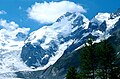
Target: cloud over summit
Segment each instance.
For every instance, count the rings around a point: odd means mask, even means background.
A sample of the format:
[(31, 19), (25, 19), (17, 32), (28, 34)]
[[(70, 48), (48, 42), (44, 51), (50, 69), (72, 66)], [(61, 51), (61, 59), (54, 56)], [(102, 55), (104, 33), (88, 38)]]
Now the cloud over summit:
[(46, 3), (48, 2), (41, 3), (37, 3), (37, 2), (29, 8), (28, 8), (27, 12), (28, 10), (28, 17), (41, 23), (51, 23), (55, 22), (58, 18), (67, 12), (81, 12), (79, 13), (84, 12), (86, 12), (84, 8), (83, 7), (79, 5), (74, 3), (75, 2), (66, 1), (62, 1), (60, 2), (52, 2)]

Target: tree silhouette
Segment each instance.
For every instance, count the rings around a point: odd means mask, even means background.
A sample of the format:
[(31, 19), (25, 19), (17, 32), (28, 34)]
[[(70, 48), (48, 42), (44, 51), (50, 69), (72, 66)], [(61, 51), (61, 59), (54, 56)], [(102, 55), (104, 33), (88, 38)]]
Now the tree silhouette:
[(98, 69), (102, 70), (101, 71), (101, 73), (104, 73), (100, 76), (102, 76), (102, 78), (106, 79), (110, 77), (111, 76), (113, 75), (111, 74), (110, 76), (110, 73), (114, 73), (113, 72), (114, 62), (116, 57), (116, 53), (113, 47), (110, 43), (107, 42), (107, 40), (105, 40), (103, 41), (96, 46), (96, 49), (98, 61)]
[(89, 38), (87, 43), (85, 43), (85, 46), (82, 52), (79, 53), (81, 53), (80, 56), (80, 68), (82, 72), (81, 71), (82, 75), (83, 76), (87, 78), (91, 78), (94, 79), (95, 77), (95, 70), (97, 65), (96, 64), (96, 60), (95, 56), (96, 58), (95, 54), (96, 55), (94, 51), (94, 47), (93, 40), (90, 38)]
[(77, 72), (75, 68), (76, 67), (71, 66), (68, 71), (67, 76), (66, 74), (66, 79), (77, 79)]

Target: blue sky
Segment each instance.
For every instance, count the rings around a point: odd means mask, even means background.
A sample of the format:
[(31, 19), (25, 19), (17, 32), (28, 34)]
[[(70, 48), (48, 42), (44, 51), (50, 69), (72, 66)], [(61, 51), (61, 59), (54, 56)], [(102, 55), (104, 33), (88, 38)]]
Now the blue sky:
[[(3, 11), (3, 14), (0, 14), (0, 19), (4, 19), (5, 20), (9, 23), (9, 22), (14, 21), (17, 25), (18, 23), (19, 27), (26, 27), (31, 29), (30, 32), (34, 31), (35, 30), (36, 30), (44, 25), (46, 25), (46, 23), (41, 23), (35, 20), (35, 19), (36, 18), (32, 19), (29, 17), (28, 16), (29, 12), (28, 14), (28, 8), (32, 8), (32, 5), (35, 5), (35, 2), (39, 3), (43, 3), (44, 1), (49, 2), (53, 1), (55, 2), (59, 2), (63, 0), (0, 0), (0, 11)], [(113, 12), (117, 10), (119, 7), (120, 9), (120, 0), (69, 0), (70, 2), (74, 2), (76, 4), (80, 4), (87, 12), (83, 14), (88, 18), (91, 19), (93, 17), (99, 12)], [(1, 25), (0, 28), (2, 28)]]

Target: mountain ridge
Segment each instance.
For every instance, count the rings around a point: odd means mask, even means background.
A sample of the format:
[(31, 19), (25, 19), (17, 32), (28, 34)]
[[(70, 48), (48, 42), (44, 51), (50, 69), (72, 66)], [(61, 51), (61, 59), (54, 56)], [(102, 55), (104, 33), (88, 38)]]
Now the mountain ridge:
[[(48, 69), (54, 68), (54, 64), (58, 63), (59, 59), (60, 59), (67, 56), (71, 56), (73, 51), (77, 50), (80, 46), (82, 46), (91, 35), (93, 36), (94, 42), (100, 42), (101, 40), (109, 38), (116, 30), (120, 29), (120, 24), (119, 26), (120, 20), (120, 16), (118, 15), (116, 17), (112, 18), (110, 17), (114, 16), (113, 14), (109, 13), (98, 13), (92, 20), (88, 20), (83, 14), (77, 13), (74, 12), (74, 13), (67, 12), (67, 13), (57, 19), (57, 21), (52, 24), (48, 26), (45, 26), (33, 32), (26, 38), (26, 33), (20, 31), (21, 32), (16, 33), (15, 38), (17, 37), (17, 39), (11, 40), (10, 44), (11, 43), (13, 43), (12, 47), (5, 50), (2, 48), (0, 49), (1, 53), (0, 54), (1, 58), (0, 59), (0, 63), (5, 64), (3, 63), (7, 64), (5, 68), (2, 64), (0, 67), (0, 70), (6, 69), (2, 72), (4, 73), (9, 72), (12, 70), (13, 72), (17, 72), (21, 71), (23, 76), (24, 74), (28, 73), (23, 71), (27, 71), (31, 73), (38, 72), (40, 71), (42, 73), (41, 76), (44, 74), (44, 76), (40, 78), (46, 77), (45, 78), (47, 79), (45, 73), (51, 73), (52, 72)], [(51, 74), (56, 76), (55, 73), (54, 72), (56, 69), (55, 70), (53, 69), (52, 73), (54, 73), (55, 74)], [(4, 46), (4, 44), (0, 43), (0, 44)], [(65, 74), (63, 74), (62, 77), (65, 76)], [(13, 47), (15, 49), (10, 49)], [(12, 62), (11, 63), (12, 60), (16, 60)], [(63, 70), (60, 72), (64, 71), (64, 67)], [(117, 14), (119, 14), (119, 10), (118, 12)], [(9, 63), (5, 63), (6, 61)], [(20, 45), (15, 45), (17, 44), (18, 44)], [(68, 67), (67, 65), (66, 69)], [(22, 44), (19, 43), (21, 42)], [(15, 42), (16, 44), (14, 45)], [(17, 62), (19, 63), (14, 63)], [(24, 40), (25, 38), (25, 42)]]

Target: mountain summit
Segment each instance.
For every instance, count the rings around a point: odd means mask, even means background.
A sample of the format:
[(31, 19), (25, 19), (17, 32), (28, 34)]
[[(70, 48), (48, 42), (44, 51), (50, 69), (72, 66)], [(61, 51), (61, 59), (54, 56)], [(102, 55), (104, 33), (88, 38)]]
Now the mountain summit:
[(87, 28), (89, 21), (84, 15), (77, 13), (70, 13), (68, 12), (62, 16), (61, 17), (57, 19), (57, 21), (50, 26), (45, 26), (41, 28), (36, 31), (32, 32), (25, 42), (25, 44), (22, 49), (21, 57), (25, 63), (27, 65), (33, 68), (36, 67), (45, 68), (49, 67), (49, 66), (54, 64), (64, 53), (67, 48), (74, 43), (77, 35), (74, 33), (78, 33), (79, 30), (82, 30), (80, 31), (87, 29)]

